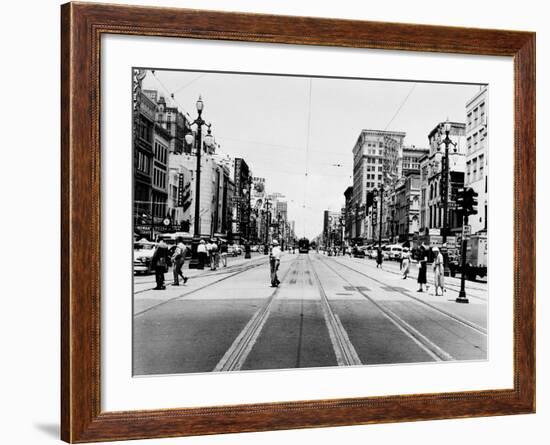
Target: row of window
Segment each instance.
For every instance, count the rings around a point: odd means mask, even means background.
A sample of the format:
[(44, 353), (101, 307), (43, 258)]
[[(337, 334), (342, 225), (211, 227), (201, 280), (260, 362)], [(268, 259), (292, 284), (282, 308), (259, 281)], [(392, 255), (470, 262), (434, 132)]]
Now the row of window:
[(151, 161), (150, 157), (146, 155), (140, 151), (138, 151), (138, 158), (137, 167), (138, 171), (142, 172), (148, 175), (150, 174), (150, 171)]
[(367, 147), (378, 147), (383, 148), (384, 146), (385, 145), (381, 142), (367, 142)]
[(485, 157), (482, 153), (479, 157), (472, 159), (466, 163), (466, 185), (476, 181), (483, 179), (484, 175)]
[[(372, 180), (376, 179), (376, 175), (374, 174), (366, 174), (367, 178), (366, 179), (368, 180)], [(382, 180), (382, 176), (380, 173), (378, 176), (378, 180), (380, 181)]]
[(485, 134), (484, 129), (480, 131), (475, 133), (471, 136), (467, 138), (467, 150), (469, 154), (472, 150), (476, 152), (479, 148), (483, 148), (484, 144), (483, 143), (485, 139)]
[(166, 146), (162, 144), (157, 141), (155, 141), (154, 148), (154, 153), (155, 159), (162, 163), (166, 165), (167, 163), (168, 154), (168, 150)]
[[(376, 172), (377, 170), (376, 166), (367, 165), (367, 172)], [(378, 166), (378, 171), (381, 172), (382, 170), (382, 166)]]
[(156, 167), (154, 167), (153, 174), (153, 185), (156, 187), (164, 189), (166, 188), (166, 181), (167, 177), (166, 172)]
[(485, 102), (481, 102), (478, 106), (474, 108), (471, 112), (467, 114), (467, 129), (475, 128), (477, 125), (485, 123)]
[(144, 117), (140, 116), (139, 133), (139, 137), (149, 142), (152, 142), (152, 134), (153, 130), (152, 128), (152, 124), (147, 121)]

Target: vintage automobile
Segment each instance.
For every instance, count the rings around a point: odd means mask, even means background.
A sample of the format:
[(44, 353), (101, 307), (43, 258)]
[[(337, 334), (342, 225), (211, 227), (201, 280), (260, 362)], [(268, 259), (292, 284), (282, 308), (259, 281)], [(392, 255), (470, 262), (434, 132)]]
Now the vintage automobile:
[(144, 239), (134, 242), (133, 266), (133, 270), (134, 274), (147, 274), (153, 272), (151, 264), (151, 260), (156, 248), (158, 244)]

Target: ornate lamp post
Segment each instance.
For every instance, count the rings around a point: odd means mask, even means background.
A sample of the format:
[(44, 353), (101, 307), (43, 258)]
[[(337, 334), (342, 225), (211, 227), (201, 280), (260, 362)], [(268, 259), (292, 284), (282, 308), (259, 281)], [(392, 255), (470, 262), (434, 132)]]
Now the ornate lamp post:
[[(202, 118), (202, 112), (205, 106), (200, 95), (195, 105), (199, 116), (190, 125), (197, 125), (196, 164), (195, 209), (194, 220), (194, 234), (192, 242), (192, 258), (189, 264), (189, 268), (199, 268), (199, 262), (197, 248), (200, 242), (200, 234), (201, 230), (200, 225), (200, 183), (201, 161), (202, 148), (203, 144), (209, 147), (213, 144), (214, 139), (211, 133), (211, 124), (207, 124)], [(194, 143), (194, 137), (192, 133), (185, 134), (185, 142), (190, 145)], [(204, 124), (208, 127), (208, 132), (203, 141), (202, 134), (202, 128)]]
[[(441, 195), (443, 203), (443, 217), (442, 244), (446, 245), (449, 228), (448, 213), (449, 178), (449, 146), (453, 145), (455, 153), (457, 150), (457, 143), (453, 142), (449, 137), (452, 126), (448, 119), (445, 123), (441, 125), (440, 131), (441, 130), (445, 133), (445, 138), (439, 142), (445, 145), (445, 151), (443, 159), (442, 172)], [(449, 275), (448, 256), (448, 250), (446, 247), (443, 253), (444, 261), (444, 273), (447, 277)], [(438, 150), (439, 152), (440, 145), (438, 145)]]

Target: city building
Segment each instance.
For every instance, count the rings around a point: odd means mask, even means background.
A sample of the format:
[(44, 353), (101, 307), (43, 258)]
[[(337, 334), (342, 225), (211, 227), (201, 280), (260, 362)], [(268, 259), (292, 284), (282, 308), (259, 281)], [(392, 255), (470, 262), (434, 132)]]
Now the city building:
[(169, 107), (164, 96), (158, 94), (157, 90), (144, 90), (144, 93), (152, 100), (157, 103), (156, 123), (167, 131), (170, 135), (169, 152), (179, 154), (186, 152), (187, 153), (191, 153), (191, 147), (186, 145), (184, 139), (185, 134), (192, 131), (189, 123), (184, 114), (176, 107)]
[[(442, 132), (443, 121), (434, 127), (428, 135), (429, 145), (429, 152), (420, 159), (421, 182), (420, 187), (420, 240), (428, 245), (436, 245), (442, 242), (441, 230), (444, 224), (443, 198), (441, 194), (444, 180), (443, 173), (443, 165), (445, 153), (445, 145), (441, 142), (445, 136)], [(449, 248), (456, 240), (455, 236), (462, 230), (462, 221), (456, 210), (456, 195), (459, 188), (463, 187), (464, 181), (466, 142), (466, 124), (457, 122), (451, 122), (450, 138), (456, 145), (449, 145), (449, 177), (448, 200), (448, 225), (449, 229), (448, 238)]]
[(193, 221), (191, 218), (191, 207), (194, 200), (192, 193), (192, 171), (185, 167), (182, 161), (181, 163), (182, 156), (172, 153), (169, 154), (168, 191), (168, 216), (171, 221), (172, 229), (174, 231), (191, 232)]
[(349, 244), (352, 238), (353, 213), (353, 187), (349, 185), (344, 192), (345, 202), (344, 221), (345, 219), (344, 240)]
[(397, 242), (402, 243), (408, 247), (417, 247), (420, 225), (420, 176), (419, 168), (417, 172), (411, 171), (407, 172), (406, 176), (402, 177), (396, 189), (395, 198), (395, 223), (396, 230)]
[[(377, 235), (378, 226), (373, 224), (372, 212), (367, 205), (367, 194), (375, 189), (380, 190), (382, 186), (386, 187), (389, 182), (396, 179), (400, 176), (400, 171), (403, 143), (406, 133), (402, 132), (364, 129), (360, 134), (353, 149), (354, 162), (353, 171), (353, 198), (352, 202), (354, 223), (352, 227), (350, 240), (355, 244), (362, 244)], [(382, 211), (383, 215), (377, 215), (383, 218), (384, 223), (383, 233), (387, 232), (387, 223), (388, 213), (385, 199)]]
[(133, 171), (134, 185), (134, 231), (140, 236), (152, 237), (151, 226), (153, 216), (152, 201), (151, 197), (152, 193), (153, 163), (153, 145), (156, 105), (147, 95), (139, 91), (136, 95), (136, 112), (134, 118), (135, 132), (134, 130), (133, 153), (134, 167)]
[(487, 151), (488, 143), (487, 126), (488, 104), (488, 90), (486, 86), (480, 88), (480, 91), (466, 103), (466, 138), (467, 142), (466, 153), (466, 165), (464, 183), (465, 187), (472, 187), (478, 194), (478, 214), (470, 216), (468, 222), (471, 227), (471, 232), (474, 233), (487, 230), (487, 193), (488, 181), (487, 170), (488, 160)]
[(336, 212), (328, 210), (325, 210), (323, 216), (323, 231), (322, 235), (323, 243), (326, 248), (338, 248), (342, 247), (343, 239), (343, 233), (344, 223), (343, 218), (341, 212)]
[(234, 165), (234, 184), (235, 186), (234, 201), (235, 210), (234, 215), (234, 227), (233, 234), (234, 240), (242, 243), (247, 241), (250, 235), (250, 225), (251, 193), (252, 177), (248, 166), (244, 159), (240, 158), (235, 158)]
[(155, 227), (161, 227), (169, 221), (167, 209), (168, 195), (168, 167), (169, 151), (170, 135), (165, 129), (157, 124), (154, 125), (153, 145), (153, 159), (152, 182), (152, 190), (151, 194), (152, 206), (153, 223)]

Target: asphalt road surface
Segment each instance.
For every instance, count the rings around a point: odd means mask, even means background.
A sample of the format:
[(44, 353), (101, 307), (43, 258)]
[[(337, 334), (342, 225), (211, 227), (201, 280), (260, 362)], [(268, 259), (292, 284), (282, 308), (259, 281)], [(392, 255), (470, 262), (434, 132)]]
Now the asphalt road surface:
[(397, 263), (386, 262), (382, 269), (377, 269), (373, 260), (326, 256), (312, 251), (308, 254), (283, 254), (278, 274), (281, 284), (278, 288), (270, 287), (268, 258), (257, 254), (251, 259), (233, 258), (227, 267), (216, 270), (184, 271), (191, 277), (185, 286), (171, 286), (168, 279), (166, 290), (154, 290), (154, 276), (136, 277), (134, 281), (133, 375), (149, 375), (338, 366), (351, 366), (448, 361), (483, 360), (487, 359), (487, 284), (467, 281), (468, 304), (455, 303), (461, 283), (458, 279), (447, 278), (445, 296), (434, 296), (433, 285), (424, 293), (417, 293), (416, 275), (403, 280)]

